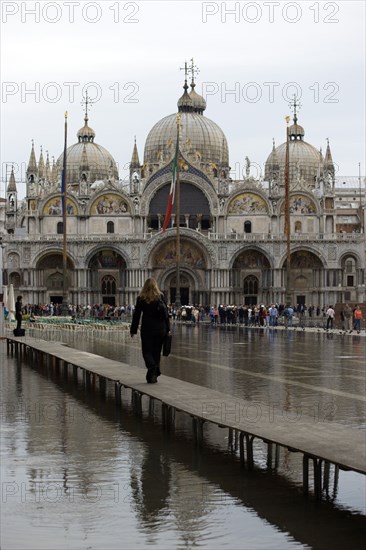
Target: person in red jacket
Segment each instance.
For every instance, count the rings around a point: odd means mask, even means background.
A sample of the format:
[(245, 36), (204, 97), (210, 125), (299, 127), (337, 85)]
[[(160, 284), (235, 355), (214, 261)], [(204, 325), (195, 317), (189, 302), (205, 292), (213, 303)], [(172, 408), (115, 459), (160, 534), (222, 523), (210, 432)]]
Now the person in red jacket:
[(360, 333), (361, 327), (361, 322), (363, 318), (363, 315), (361, 309), (359, 305), (357, 305), (355, 309), (353, 314), (355, 330), (357, 330), (358, 333)]

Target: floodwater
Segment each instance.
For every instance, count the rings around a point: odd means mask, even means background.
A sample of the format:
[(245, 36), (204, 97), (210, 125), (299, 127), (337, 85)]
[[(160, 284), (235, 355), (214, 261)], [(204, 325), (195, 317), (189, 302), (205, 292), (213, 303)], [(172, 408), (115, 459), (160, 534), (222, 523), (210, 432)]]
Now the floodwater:
[[(265, 447), (256, 441), (254, 471), (241, 470), (237, 451), (229, 441), (227, 429), (209, 428), (203, 449), (198, 451), (192, 440), (189, 418), (178, 414), (174, 435), (163, 432), (158, 408), (144, 412), (142, 419), (135, 415), (126, 389), (121, 410), (116, 409), (112, 397), (103, 398), (58, 376), (50, 377), (6, 355), (5, 343), (0, 343), (2, 385), (1, 482), (2, 492), (1, 549), (64, 549), (171, 548), (280, 549), (303, 548), (326, 549), (361, 548), (365, 539), (366, 491), (365, 476), (341, 471), (337, 482), (332, 468), (329, 487), (321, 505), (301, 494), (302, 456), (281, 449), (277, 471), (267, 468)], [(174, 377), (250, 400), (258, 407), (267, 405), (300, 422), (302, 415), (318, 421), (327, 420), (359, 428), (363, 438), (365, 427), (365, 336), (333, 334), (204, 326), (174, 325), (172, 355), (162, 359), (161, 369), (164, 376)], [(128, 363), (145, 375), (139, 338), (130, 339), (128, 332), (68, 331), (51, 330), (33, 334), (48, 340), (63, 341), (74, 347)]]

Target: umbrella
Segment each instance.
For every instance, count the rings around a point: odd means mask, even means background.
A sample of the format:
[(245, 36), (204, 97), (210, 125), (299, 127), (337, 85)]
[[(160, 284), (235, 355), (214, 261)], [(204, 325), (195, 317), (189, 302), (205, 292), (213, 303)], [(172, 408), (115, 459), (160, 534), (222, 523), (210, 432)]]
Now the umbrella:
[(13, 284), (10, 284), (8, 298), (8, 306), (7, 308), (9, 312), (9, 320), (11, 321), (15, 319), (15, 304), (14, 289)]

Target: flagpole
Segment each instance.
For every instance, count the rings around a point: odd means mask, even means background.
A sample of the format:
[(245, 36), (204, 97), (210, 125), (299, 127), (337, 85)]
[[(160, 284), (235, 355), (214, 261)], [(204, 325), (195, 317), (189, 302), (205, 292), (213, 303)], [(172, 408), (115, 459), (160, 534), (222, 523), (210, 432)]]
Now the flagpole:
[(176, 116), (177, 130), (178, 156), (177, 161), (176, 188), (176, 289), (175, 304), (176, 308), (180, 308), (182, 304), (181, 303), (180, 275), (180, 188), (179, 165), (179, 141), (180, 119), (180, 115), (178, 112)]
[(62, 315), (67, 316), (68, 314), (67, 271), (67, 208), (66, 210), (67, 202), (67, 120), (68, 114), (66, 110), (65, 114), (64, 135), (64, 148), (63, 161), (62, 184), (62, 202), (63, 224), (63, 292), (62, 311)]
[(291, 281), (291, 239), (290, 216), (290, 204), (289, 197), (290, 193), (289, 176), (289, 129), (288, 125), (289, 121), (289, 117), (286, 117), (286, 142), (285, 165), (285, 226), (284, 230), (286, 237), (286, 277), (285, 302), (286, 307), (291, 305), (291, 293), (290, 289)]

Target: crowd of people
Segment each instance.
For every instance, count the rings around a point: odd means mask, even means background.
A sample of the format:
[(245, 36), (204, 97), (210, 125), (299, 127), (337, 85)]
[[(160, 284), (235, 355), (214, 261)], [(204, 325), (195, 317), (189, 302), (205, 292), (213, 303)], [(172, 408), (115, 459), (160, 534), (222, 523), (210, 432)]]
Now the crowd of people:
[[(108, 304), (80, 305), (68, 304), (68, 310), (67, 314), (73, 318), (87, 318), (110, 319), (120, 319), (127, 315), (131, 315), (133, 310), (133, 306), (113, 306)], [(53, 302), (45, 304), (24, 304), (22, 313), (38, 317), (59, 316), (63, 315), (62, 304)]]
[(221, 324), (241, 324), (245, 326), (277, 326), (280, 319), (289, 326), (292, 326), (294, 316), (302, 320), (307, 316), (309, 318), (320, 318), (325, 317), (328, 307), (312, 306), (306, 307), (305, 305), (289, 306), (282, 304), (274, 304), (266, 305), (262, 304), (248, 305), (226, 305), (222, 304), (218, 306), (184, 306), (177, 310), (172, 306), (170, 306), (173, 319), (193, 323), (208, 320), (214, 325)]
[[(318, 306), (299, 304), (295, 306), (288, 306), (272, 303), (274, 304), (236, 305), (184, 305), (178, 308), (172, 304), (168, 304), (169, 317), (174, 321), (197, 324), (203, 322), (215, 325), (242, 325), (252, 327), (275, 327), (282, 323), (287, 327), (293, 327), (295, 318), (300, 326), (310, 325), (323, 327), (327, 330), (334, 330), (336, 320), (336, 313), (332, 305)], [(68, 304), (68, 315), (74, 319), (123, 320), (130, 320), (134, 312), (135, 306), (131, 304), (127, 305), (115, 306), (107, 304), (81, 305)], [(363, 318), (361, 308), (357, 305), (352, 307), (347, 303), (340, 311), (340, 323), (338, 328), (345, 332), (361, 331)], [(22, 313), (30, 315), (31, 322), (38, 317), (58, 316), (62, 315), (62, 304), (52, 302), (47, 304), (25, 304), (22, 309)]]
[[(259, 327), (275, 327), (282, 323), (286, 327), (293, 327), (295, 317), (299, 325), (303, 327), (307, 324), (311, 326), (321, 326), (326, 330), (331, 330), (335, 328), (336, 313), (332, 305), (321, 306), (308, 306), (300, 304), (294, 306), (281, 304), (242, 305), (238, 306), (233, 305), (205, 306), (184, 306), (176, 310), (174, 306), (170, 306), (170, 316), (178, 321), (196, 323), (209, 320), (212, 325), (239, 325)], [(341, 331), (350, 332), (356, 331), (360, 334), (363, 318), (361, 307), (357, 305), (352, 308), (347, 303), (340, 311)]]

